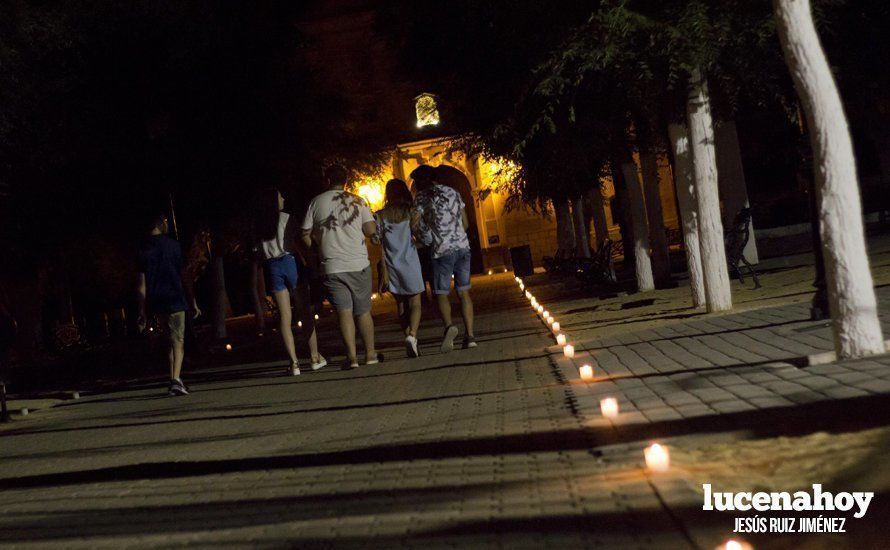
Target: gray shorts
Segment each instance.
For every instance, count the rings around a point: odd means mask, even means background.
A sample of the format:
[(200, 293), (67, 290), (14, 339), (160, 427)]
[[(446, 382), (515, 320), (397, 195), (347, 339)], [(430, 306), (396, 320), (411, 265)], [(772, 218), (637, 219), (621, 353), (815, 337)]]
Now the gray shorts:
[(354, 315), (361, 315), (371, 310), (372, 279), (370, 266), (360, 271), (335, 273), (325, 275), (324, 284), (329, 299), (334, 308), (339, 311), (352, 310)]

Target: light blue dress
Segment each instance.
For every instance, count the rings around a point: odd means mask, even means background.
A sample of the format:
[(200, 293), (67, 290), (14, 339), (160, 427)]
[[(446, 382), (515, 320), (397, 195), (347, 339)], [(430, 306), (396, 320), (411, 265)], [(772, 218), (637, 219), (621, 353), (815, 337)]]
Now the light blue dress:
[(421, 293), (425, 290), (418, 254), (412, 236), (410, 221), (393, 222), (385, 221), (381, 215), (377, 216), (378, 231), (389, 276), (389, 284), (387, 290), (396, 295), (402, 295), (409, 296)]

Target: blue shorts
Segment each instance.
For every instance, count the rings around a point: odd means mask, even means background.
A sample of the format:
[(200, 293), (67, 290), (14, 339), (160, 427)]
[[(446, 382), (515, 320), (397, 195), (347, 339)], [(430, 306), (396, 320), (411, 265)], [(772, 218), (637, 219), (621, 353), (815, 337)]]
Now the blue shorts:
[(434, 294), (448, 294), (451, 288), (452, 276), (453, 275), (455, 290), (462, 291), (468, 290), (471, 286), (470, 279), (470, 274), (471, 254), (470, 249), (461, 249), (447, 253), (441, 257), (432, 259), (432, 270), (433, 274), (432, 286)]
[(264, 265), (266, 288), (266, 292), (270, 295), (285, 290), (291, 290), (296, 288), (298, 279), (297, 266), (294, 258), (290, 253), (280, 257), (266, 260)]

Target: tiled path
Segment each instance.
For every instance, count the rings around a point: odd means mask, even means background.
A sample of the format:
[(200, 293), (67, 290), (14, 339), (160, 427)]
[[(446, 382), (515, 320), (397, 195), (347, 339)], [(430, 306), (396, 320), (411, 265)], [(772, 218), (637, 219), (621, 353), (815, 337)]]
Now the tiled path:
[[(701, 512), (701, 482), (745, 483), (757, 479), (758, 487), (800, 483), (802, 479), (875, 483), (876, 504), (848, 535), (803, 539), (747, 537), (759, 547), (880, 547), (890, 480), (852, 474), (867, 465), (886, 472), (889, 368), (876, 360), (801, 369), (786, 360), (806, 350), (825, 348), (823, 329), (802, 320), (808, 284), (806, 268), (782, 268), (763, 276), (764, 291), (734, 289), (739, 307), (732, 315), (706, 316), (688, 309), (685, 288), (606, 300), (580, 299), (570, 284), (530, 280), (539, 296), (560, 319), (583, 353), (595, 355), (601, 380), (593, 384), (572, 382), (578, 371), (552, 353), (552, 340), (506, 274), (476, 280), (479, 348), (440, 355), (434, 343), (441, 330), (433, 317), (424, 322), (425, 355), (420, 360), (405, 360), (391, 312), (380, 303), (380, 337), (389, 358), (384, 365), (346, 372), (328, 369), (294, 378), (281, 376), (280, 364), (244, 363), (190, 373), (194, 392), (187, 398), (169, 399), (152, 385), (65, 402), (0, 430), (0, 547), (293, 547), (712, 548), (732, 534), (733, 516)], [(654, 439), (670, 445), (675, 465), (668, 474), (649, 475), (642, 467), (642, 448)], [(598, 417), (598, 398), (606, 394), (618, 396), (624, 413), (613, 423)], [(337, 341), (327, 331), (323, 348), (337, 349)], [(880, 253), (875, 261), (880, 285), (884, 276)]]

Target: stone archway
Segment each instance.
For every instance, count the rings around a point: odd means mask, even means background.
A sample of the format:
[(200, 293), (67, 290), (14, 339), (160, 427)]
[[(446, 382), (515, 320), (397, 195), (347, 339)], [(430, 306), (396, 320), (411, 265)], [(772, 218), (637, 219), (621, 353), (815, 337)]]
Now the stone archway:
[(459, 192), (466, 206), (466, 211), (469, 221), (467, 232), (471, 248), (471, 271), (475, 274), (483, 273), (484, 269), (483, 255), (481, 249), (479, 232), (476, 214), (475, 200), (470, 182), (466, 175), (455, 167), (443, 163), (438, 168), (442, 171), (439, 182), (453, 188)]

